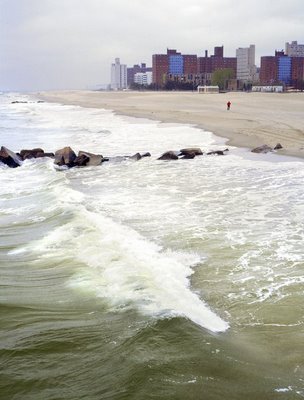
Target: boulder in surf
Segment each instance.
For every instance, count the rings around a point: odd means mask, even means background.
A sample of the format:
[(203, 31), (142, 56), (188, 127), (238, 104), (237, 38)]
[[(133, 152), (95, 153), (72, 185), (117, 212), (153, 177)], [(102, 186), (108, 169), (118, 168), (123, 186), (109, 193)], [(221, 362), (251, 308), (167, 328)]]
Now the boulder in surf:
[(85, 155), (86, 156), (90, 159), (89, 160), (86, 165), (89, 166), (96, 166), (101, 165), (104, 160), (103, 156), (101, 155), (91, 153), (84, 151), (79, 151), (78, 153), (78, 157)]
[[(191, 148), (185, 148), (180, 150), (180, 155), (187, 156), (189, 154), (191, 154), (192, 156), (193, 152), (195, 156), (199, 155), (203, 155), (203, 151), (198, 147), (195, 147)], [(192, 158), (194, 157), (189, 157)]]
[(264, 144), (264, 145), (257, 147), (251, 150), (251, 152), (256, 153), (267, 153), (272, 151), (273, 149), (269, 146)]
[(178, 157), (175, 151), (168, 151), (164, 153), (157, 159), (160, 160), (177, 160), (178, 158)]
[(69, 167), (69, 168), (74, 166), (74, 160), (76, 159), (76, 155), (74, 151), (69, 146), (58, 150), (55, 153), (55, 157), (54, 162), (56, 165), (61, 166), (65, 165)]
[(17, 154), (3, 146), (2, 146), (0, 150), (0, 161), (5, 164), (11, 168), (15, 168), (22, 165), (22, 161), (21, 157), (17, 155)]
[(222, 150), (213, 150), (215, 151), (211, 151), (206, 154), (208, 155), (224, 155), (224, 151)]
[(44, 150), (40, 148), (36, 148), (32, 149), (24, 149), (19, 152), (20, 156), (23, 160), (27, 159), (43, 157), (45, 156)]

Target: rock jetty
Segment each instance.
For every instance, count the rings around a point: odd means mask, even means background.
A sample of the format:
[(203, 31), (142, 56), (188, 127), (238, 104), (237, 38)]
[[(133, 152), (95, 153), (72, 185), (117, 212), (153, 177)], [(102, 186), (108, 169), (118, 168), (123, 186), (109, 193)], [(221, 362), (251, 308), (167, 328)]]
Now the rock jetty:
[[(151, 152), (141, 153), (138, 152), (131, 156), (127, 155), (120, 156), (106, 157), (100, 154), (96, 154), (82, 150), (77, 153), (69, 146), (64, 147), (54, 152), (56, 153), (46, 152), (41, 148), (23, 149), (16, 153), (3, 146), (2, 145), (0, 152), (0, 161), (9, 167), (14, 168), (21, 166), (24, 160), (48, 157), (54, 159), (54, 164), (58, 167), (64, 167), (71, 168), (76, 167), (99, 166), (106, 162), (119, 163), (127, 160), (134, 161), (138, 161), (146, 157), (151, 157)], [(197, 156), (201, 156), (205, 153), (200, 148), (196, 147), (192, 147), (179, 150), (173, 150), (167, 151), (160, 156), (157, 160), (166, 160), (164, 161), (183, 159), (192, 159)], [(206, 153), (206, 155), (224, 155), (229, 149), (224, 150), (215, 150)]]
[(278, 150), (283, 148), (283, 146), (279, 143), (273, 148), (265, 144), (262, 145), (251, 150), (251, 152), (256, 153), (260, 153), (265, 154), (273, 151), (274, 150)]

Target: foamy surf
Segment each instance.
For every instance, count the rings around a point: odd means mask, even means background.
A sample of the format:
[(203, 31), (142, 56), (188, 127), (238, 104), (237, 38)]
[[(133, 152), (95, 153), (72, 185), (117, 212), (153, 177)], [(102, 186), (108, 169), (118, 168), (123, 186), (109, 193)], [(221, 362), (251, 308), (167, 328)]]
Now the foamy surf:
[(189, 277), (193, 272), (190, 266), (196, 264), (201, 259), (196, 255), (175, 252), (164, 250), (159, 246), (147, 240), (134, 230), (107, 217), (88, 211), (81, 205), (75, 203), (73, 213), (75, 214), (72, 221), (56, 229), (42, 239), (29, 245), (23, 249), (17, 249), (18, 253), (24, 251), (38, 253), (41, 258), (71, 259), (78, 260), (82, 266), (67, 283), (68, 287), (78, 290), (80, 295), (85, 291), (101, 298), (105, 299), (110, 308), (114, 311), (124, 310), (131, 307), (144, 314), (160, 318), (180, 316), (187, 318), (202, 327), (214, 332), (223, 332), (228, 328), (229, 324), (215, 314), (199, 296), (191, 291)]
[[(135, 231), (109, 219), (93, 213), (87, 213), (87, 220), (94, 224), (99, 236), (97, 243), (106, 255), (106, 259), (101, 263), (100, 254), (95, 254), (86, 247), (86, 252), (81, 254), (81, 258), (93, 268), (90, 283), (94, 286), (97, 296), (106, 297), (113, 305), (131, 304), (136, 305), (141, 312), (158, 316), (182, 316), (205, 328), (214, 332), (226, 331), (228, 324), (215, 314), (196, 294), (191, 291), (188, 277), (194, 272), (189, 265), (198, 262), (199, 258), (194, 255), (182, 255), (169, 251), (163, 251), (160, 247), (145, 239)], [(105, 233), (99, 229), (107, 226)], [(81, 286), (81, 277), (78, 282)], [(183, 262), (179, 259), (183, 257)]]
[[(85, 150), (111, 156), (133, 154), (137, 151), (151, 151), (152, 158), (133, 163), (106, 163), (102, 166), (56, 171), (51, 160), (27, 160), (21, 168), (9, 169), (0, 165), (2, 192), (0, 201), (1, 243), (0, 247), (1, 271), (2, 351), (7, 367), (3, 372), (6, 383), (3, 396), (8, 398), (23, 393), (25, 397), (58, 398), (69, 388), (67, 396), (99, 398), (106, 394), (111, 397), (148, 397), (151, 392), (159, 399), (166, 395), (177, 398), (198, 397), (203, 387), (208, 398), (229, 397), (249, 397), (255, 394), (291, 397), (303, 395), (302, 341), (303, 315), (303, 162), (273, 155), (256, 155), (234, 148), (224, 157), (200, 157), (182, 162), (164, 163), (155, 159), (165, 150), (199, 146), (205, 151), (215, 149), (222, 143), (213, 136), (193, 127), (120, 117), (106, 111), (43, 103), (10, 104), (15, 97), (0, 96), (1, 143), (14, 151), (38, 146), (50, 152), (69, 145), (76, 151)], [(213, 334), (228, 327), (222, 316), (234, 327), (227, 334)], [(37, 363), (37, 354), (43, 350), (43, 363)], [(227, 386), (227, 379), (234, 382)]]

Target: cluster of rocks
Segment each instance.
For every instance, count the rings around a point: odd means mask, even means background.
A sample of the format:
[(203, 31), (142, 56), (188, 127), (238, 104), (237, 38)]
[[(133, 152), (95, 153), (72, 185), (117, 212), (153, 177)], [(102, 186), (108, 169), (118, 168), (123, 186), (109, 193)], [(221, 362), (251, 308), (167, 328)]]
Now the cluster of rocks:
[(11, 104), (20, 104), (35, 103), (44, 103), (44, 101), (40, 100), (39, 100), (36, 102), (21, 101), (15, 100), (16, 101), (12, 101)]
[(80, 151), (77, 157), (73, 150), (69, 147), (65, 147), (62, 149), (58, 150), (54, 153), (48, 152), (44, 152), (44, 150), (40, 148), (36, 148), (28, 150), (22, 150), (18, 153), (15, 153), (7, 148), (2, 146), (0, 150), (0, 162), (1, 162), (12, 168), (15, 168), (22, 165), (22, 162), (27, 159), (39, 158), (46, 157), (53, 158), (56, 165), (61, 166), (66, 166), (70, 168), (77, 166), (95, 165), (99, 165), (105, 160), (102, 155), (96, 155), (91, 153)]
[[(54, 159), (54, 164), (60, 167), (65, 166), (69, 168), (75, 167), (94, 166), (100, 165), (104, 162), (121, 162), (125, 160), (132, 160), (137, 161), (145, 157), (149, 157), (152, 155), (148, 152), (142, 154), (136, 153), (131, 156), (125, 156), (105, 157), (100, 154), (95, 154), (84, 151), (79, 151), (77, 155), (76, 154), (71, 147), (65, 147), (56, 151), (55, 153), (47, 152), (40, 148), (36, 148), (27, 150), (26, 149), (22, 150), (18, 153), (16, 153), (3, 146), (0, 148), (0, 161), (10, 167), (15, 168), (22, 165), (22, 162), (27, 159), (48, 157)], [(165, 160), (192, 159), (197, 156), (201, 156), (205, 153), (201, 149), (197, 147), (185, 148), (178, 151), (168, 151), (162, 154), (157, 160)], [(266, 153), (283, 148), (279, 142), (274, 148), (267, 145), (263, 145), (251, 150), (251, 152), (258, 153)], [(230, 150), (226, 148), (225, 150), (215, 150), (207, 152), (206, 155), (224, 155)]]
[(131, 160), (137, 161), (144, 157), (148, 157), (152, 155), (148, 152), (143, 154), (137, 153), (132, 156), (103, 157), (101, 154), (94, 154), (89, 152), (83, 151), (79, 151), (77, 156), (70, 146), (56, 151), (54, 157), (54, 163), (59, 166), (75, 167), (92, 166), (96, 166), (100, 165), (104, 162), (110, 161), (114, 162), (118, 162), (130, 159)]
[[(200, 156), (204, 154), (202, 150), (199, 148), (187, 148), (177, 151), (168, 151), (162, 154), (163, 155), (157, 159), (160, 160), (168, 160), (187, 159), (192, 159), (196, 156)], [(212, 151), (205, 153), (208, 155), (225, 155), (225, 152), (229, 151), (229, 149), (224, 149), (226, 150), (218, 150)]]
[[(100, 165), (104, 162), (120, 162), (126, 160), (132, 160), (137, 161), (145, 157), (149, 157), (152, 155), (148, 152), (142, 154), (138, 153), (131, 156), (126, 156), (104, 157), (100, 154), (95, 154), (84, 151), (79, 151), (77, 155), (76, 154), (71, 147), (65, 147), (56, 151), (55, 153), (47, 152), (40, 148), (36, 148), (27, 150), (26, 149), (22, 150), (18, 153), (16, 153), (3, 146), (0, 148), (0, 161), (10, 167), (15, 168), (22, 165), (22, 161), (29, 159), (47, 157), (54, 159), (54, 164), (60, 167), (65, 166), (69, 168), (75, 167), (94, 166)], [(159, 160), (193, 159), (194, 157), (204, 155), (203, 151), (199, 148), (185, 148), (178, 151), (168, 151), (162, 154), (158, 159)], [(224, 155), (229, 149), (224, 150), (218, 150), (207, 152), (206, 155)]]
[(20, 153), (16, 153), (3, 146), (2, 146), (0, 150), (0, 162), (1, 162), (12, 168), (15, 168), (22, 165), (22, 162), (27, 159), (35, 158), (48, 157), (54, 157), (54, 153), (45, 153), (43, 149), (39, 148), (37, 148), (29, 150), (21, 150)]
[(273, 148), (269, 146), (264, 144), (264, 145), (257, 147), (251, 150), (251, 152), (256, 153), (262, 153), (267, 154), (265, 153), (272, 152), (274, 150), (278, 150), (283, 148), (283, 146), (279, 143)]

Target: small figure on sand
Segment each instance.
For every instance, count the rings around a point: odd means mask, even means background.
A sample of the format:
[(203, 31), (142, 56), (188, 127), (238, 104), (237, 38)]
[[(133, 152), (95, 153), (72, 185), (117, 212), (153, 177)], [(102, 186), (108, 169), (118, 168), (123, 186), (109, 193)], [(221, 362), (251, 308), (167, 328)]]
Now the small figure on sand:
[(230, 110), (231, 103), (229, 100), (227, 103), (227, 110)]

